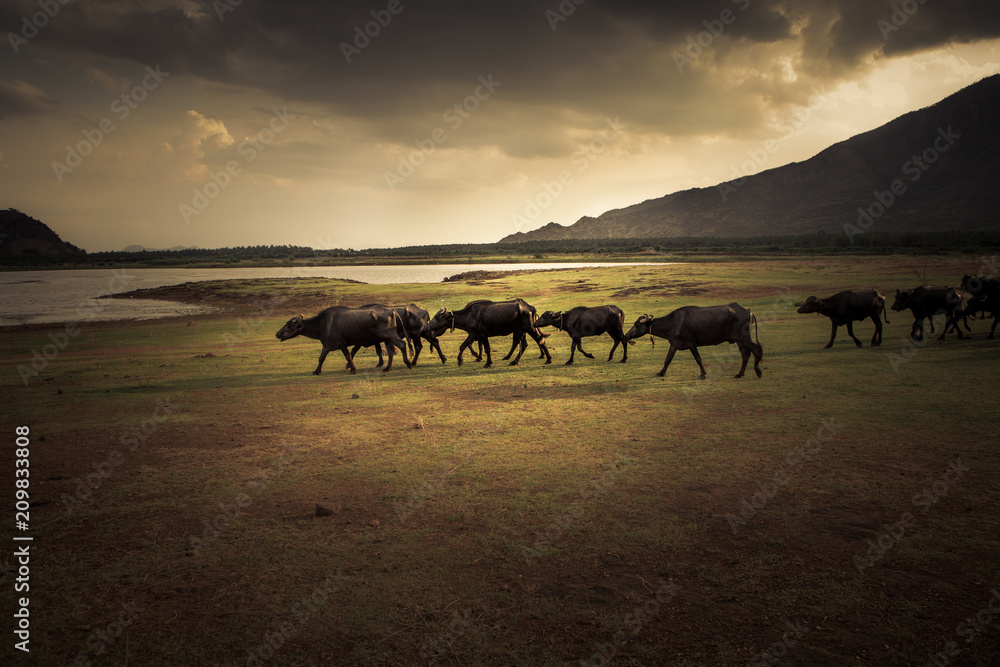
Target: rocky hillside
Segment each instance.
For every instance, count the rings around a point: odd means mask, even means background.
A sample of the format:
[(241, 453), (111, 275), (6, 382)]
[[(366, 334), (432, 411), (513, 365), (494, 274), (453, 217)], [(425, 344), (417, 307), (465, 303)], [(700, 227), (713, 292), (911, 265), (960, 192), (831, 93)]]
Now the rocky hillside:
[(9, 208), (0, 212), (0, 258), (33, 258), (56, 259), (87, 254), (84, 250), (64, 241), (45, 224), (15, 209)]
[(596, 238), (643, 238), (685, 236), (715, 236), (722, 237), (793, 234), (823, 231), (855, 235), (867, 229), (883, 231), (941, 231), (995, 229), (1000, 227), (1000, 128), (1000, 75), (995, 75), (964, 89), (930, 107), (911, 112), (876, 129), (831, 146), (809, 160), (780, 167), (714, 187), (681, 191), (593, 217), (585, 217), (568, 227), (552, 223), (534, 231), (506, 236), (501, 242)]

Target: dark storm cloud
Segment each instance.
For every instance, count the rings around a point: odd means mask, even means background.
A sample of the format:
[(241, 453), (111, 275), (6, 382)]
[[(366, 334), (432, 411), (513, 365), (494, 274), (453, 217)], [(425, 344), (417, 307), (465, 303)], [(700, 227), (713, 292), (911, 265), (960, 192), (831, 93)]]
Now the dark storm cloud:
[(55, 103), (39, 88), (23, 81), (17, 80), (13, 81), (0, 81), (0, 120), (20, 116), (34, 116), (47, 113), (54, 108)]
[[(503, 84), (502, 95), (506, 102), (610, 116), (628, 107), (646, 127), (668, 133), (698, 131), (706, 111), (687, 108), (685, 100), (727, 83), (718, 76), (724, 66), (741, 63), (742, 48), (770, 44), (784, 50), (812, 80), (786, 84), (803, 88), (832, 81), (883, 54), (892, 55), (1000, 35), (1000, 10), (992, 0), (873, 2), (869, 0), (718, 0), (684, 3), (584, 0), (491, 2), (394, 0), (395, 15), (386, 11), (389, 1), (330, 3), (312, 0), (228, 2), (91, 0), (66, 4), (19, 54), (19, 59), (56, 55), (82, 62), (95, 58), (112, 58), (161, 67), (176, 75), (194, 75), (210, 82), (261, 90), (289, 100), (317, 103), (337, 113), (386, 123), (386, 131), (410, 138), (421, 129), (420, 114), (437, 114), (481, 76), (493, 73)], [(724, 11), (734, 17), (696, 65), (680, 73), (669, 57), (718, 20)], [(19, 0), (2, 5), (0, 21), (13, 28), (38, 8), (34, 1)], [(893, 13), (901, 6), (915, 10), (893, 24)], [(774, 90), (770, 101), (798, 97)], [(747, 84), (742, 92), (755, 94), (763, 85)], [(391, 22), (377, 27), (372, 12)], [(736, 91), (716, 90), (719, 100)], [(880, 27), (879, 20), (889, 21), (892, 31)], [(376, 36), (362, 35), (366, 25)]]

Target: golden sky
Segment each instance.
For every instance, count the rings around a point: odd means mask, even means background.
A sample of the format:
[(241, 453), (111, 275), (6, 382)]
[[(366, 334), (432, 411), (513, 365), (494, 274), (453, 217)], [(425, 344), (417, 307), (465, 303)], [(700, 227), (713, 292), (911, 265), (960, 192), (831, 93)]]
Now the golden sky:
[(832, 0), (723, 0), (679, 3), (583, 0), (532, 2), (397, 0), (354, 2), (234, 0), (3, 0), (0, 18), (6, 37), (0, 56), (0, 208), (14, 207), (47, 223), (65, 240), (93, 252), (139, 244), (152, 248), (291, 244), (323, 248), (489, 242), (554, 221), (563, 224), (684, 189), (710, 186), (742, 175), (809, 158), (827, 146), (930, 104), (1000, 70), (1000, 5), (993, 0)]

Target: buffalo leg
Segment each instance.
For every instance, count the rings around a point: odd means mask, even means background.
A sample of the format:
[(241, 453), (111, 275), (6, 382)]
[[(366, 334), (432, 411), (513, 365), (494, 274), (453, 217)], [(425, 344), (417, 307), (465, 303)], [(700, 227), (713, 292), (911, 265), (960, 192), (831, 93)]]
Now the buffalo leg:
[(523, 336), (518, 337), (515, 333), (514, 339), (517, 340), (519, 339), (520, 347), (516, 357), (511, 361), (509, 365), (512, 366), (518, 365), (520, 359), (525, 351), (527, 347), (526, 337), (522, 335)]
[(742, 359), (742, 364), (739, 372), (733, 378), (740, 378), (744, 377), (745, 371), (751, 354), (750, 350), (741, 343), (737, 343)]
[[(321, 369), (330, 350), (324, 345), (321, 350), (318, 361), (318, 365), (312, 374), (317, 375), (321, 374)], [(345, 347), (345, 354), (347, 354), (347, 351)]]
[(846, 324), (847, 330), (849, 335), (855, 343), (858, 348), (862, 347), (862, 343), (855, 335), (853, 331), (853, 322), (849, 320)]
[(839, 325), (831, 320), (831, 337), (829, 341), (825, 347), (827, 349), (832, 347), (834, 343)]
[(754, 355), (754, 370), (758, 378), (762, 378), (762, 373), (760, 366), (763, 356), (763, 350), (762, 345), (758, 343), (754, 343), (754, 347), (750, 349)]
[(663, 377), (676, 352), (677, 348), (671, 344), (667, 356), (666, 356), (664, 365), (660, 372), (656, 375)]
[(423, 345), (418, 336), (412, 339), (412, 343), (414, 355), (412, 361), (412, 365), (415, 366), (422, 350)]
[(993, 323), (989, 334), (987, 339), (994, 339), (995, 335), (995, 331), (997, 327), (1000, 322), (1000, 316), (995, 315)]
[[(352, 375), (356, 374), (356, 368), (353, 362), (352, 356), (348, 350), (345, 345), (345, 347), (339, 349), (341, 349), (347, 361), (349, 372)], [(324, 347), (324, 351), (321, 357), (321, 366), (323, 357), (324, 358), (327, 351)], [(319, 369), (317, 369), (316, 374), (319, 374)]]
[[(460, 346), (457, 358), (457, 364), (460, 368), (463, 362), (463, 352), (468, 348), (473, 355), (471, 348), (472, 343), (478, 341), (470, 333)], [(479, 341), (480, 346), (483, 344)]]
[(437, 338), (429, 335), (422, 335), (428, 342), (432, 351), (436, 351), (438, 354), (442, 364), (446, 363), (446, 357), (441, 349), (439, 342)]
[[(362, 347), (363, 346), (359, 344), (354, 346), (350, 353), (352, 358), (353, 360), (353, 358)], [(349, 369), (350, 365), (349, 364), (344, 366), (346, 367), (344, 368)]]
[[(542, 334), (536, 328), (528, 333), (537, 344), (543, 356), (546, 358), (545, 365), (551, 364), (551, 355), (547, 347), (546, 340), (547, 336)], [(526, 340), (525, 345), (526, 347)]]
[(871, 318), (875, 325), (875, 332), (871, 340), (871, 347), (879, 346), (882, 341), (882, 324), (880, 315), (877, 313), (871, 316)]
[(577, 343), (577, 339), (573, 338), (571, 340), (571, 352), (570, 356), (565, 365), (570, 365), (574, 363), (574, 359), (576, 350)]
[(394, 348), (399, 348), (402, 353), (404, 363), (409, 370), (413, 367), (408, 357), (406, 342), (401, 339), (397, 336), (394, 336), (385, 343), (389, 359), (389, 363), (384, 370), (385, 373), (391, 370), (394, 354)]
[(488, 362), (482, 368), (492, 368), (492, 361), (491, 348), (488, 337), (480, 341), (483, 346), (486, 356)]
[(695, 359), (701, 371), (701, 374), (698, 379), (706, 379), (706, 371), (700, 354), (696, 346), (691, 348), (691, 352)]

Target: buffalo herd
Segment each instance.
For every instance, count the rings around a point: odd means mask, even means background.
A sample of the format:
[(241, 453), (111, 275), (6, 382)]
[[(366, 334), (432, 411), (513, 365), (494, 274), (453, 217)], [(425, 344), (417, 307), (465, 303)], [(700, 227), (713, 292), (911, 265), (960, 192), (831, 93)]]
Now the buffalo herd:
[[(686, 305), (660, 317), (640, 316), (628, 331), (624, 331), (625, 315), (617, 306), (578, 307), (565, 311), (547, 311), (539, 316), (535, 308), (522, 299), (504, 301), (476, 300), (457, 310), (442, 308), (433, 316), (415, 304), (396, 306), (369, 304), (359, 307), (333, 306), (309, 318), (294, 316), (275, 335), (281, 341), (300, 336), (318, 340), (322, 346), (315, 374), (319, 374), (329, 351), (341, 350), (351, 374), (357, 372), (352, 358), (363, 347), (376, 347), (381, 367), (383, 346), (389, 358), (383, 370), (391, 370), (395, 352), (398, 348), (408, 369), (417, 363), (425, 340), (443, 363), (447, 361), (437, 338), (458, 328), (467, 334), (460, 346), (456, 362), (461, 366), (466, 349), (479, 361), (485, 351), (487, 369), (494, 364), (490, 338), (510, 335), (514, 339), (507, 360), (518, 350), (510, 365), (518, 364), (528, 345), (527, 338), (534, 340), (546, 365), (553, 361), (542, 328), (553, 327), (568, 334), (571, 340), (569, 363), (573, 365), (576, 351), (593, 360), (594, 356), (583, 349), (582, 338), (608, 334), (614, 343), (608, 356), (610, 362), (620, 344), (622, 351), (621, 364), (628, 360), (628, 346), (647, 334), (668, 340), (669, 349), (659, 376), (663, 377), (677, 350), (690, 350), (705, 380), (706, 372), (698, 347), (728, 343), (737, 345), (743, 364), (735, 378), (743, 377), (752, 354), (756, 376), (760, 379), (763, 348), (757, 337), (757, 317), (748, 309), (737, 303), (704, 307)], [(1000, 317), (1000, 279), (965, 275), (958, 288), (921, 286), (903, 291), (897, 289), (891, 311), (910, 310), (914, 318), (910, 335), (917, 341), (923, 340), (925, 319), (934, 333), (933, 317), (944, 315), (945, 321), (939, 340), (953, 330), (963, 339), (961, 325), (968, 329), (968, 318), (991, 316), (993, 321), (988, 338), (993, 339)], [(882, 321), (889, 323), (885, 296), (875, 291), (843, 291), (826, 298), (808, 297), (796, 311), (801, 314), (816, 313), (831, 319), (831, 337), (825, 348), (833, 346), (839, 326), (846, 326), (848, 334), (859, 348), (863, 343), (854, 335), (853, 322), (871, 319), (876, 328), (869, 344), (877, 347), (882, 341)]]

